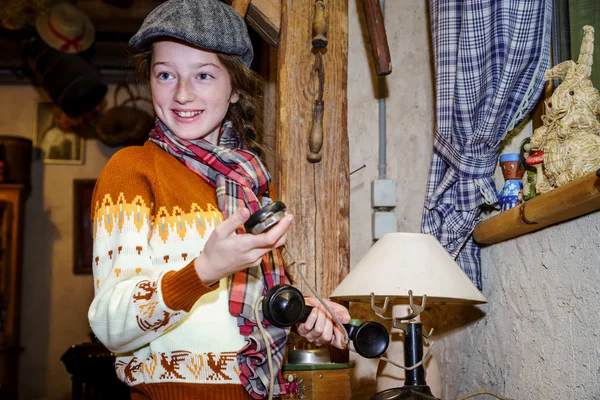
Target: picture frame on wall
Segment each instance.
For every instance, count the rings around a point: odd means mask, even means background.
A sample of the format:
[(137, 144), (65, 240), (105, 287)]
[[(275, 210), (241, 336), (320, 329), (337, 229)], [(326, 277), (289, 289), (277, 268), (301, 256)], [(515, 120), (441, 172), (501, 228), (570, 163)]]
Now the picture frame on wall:
[(38, 102), (36, 106), (35, 131), (33, 136), (34, 140), (34, 146), (39, 149), (39, 153), (42, 161), (47, 164), (70, 164), (79, 165), (84, 164), (85, 138), (73, 132), (64, 131), (55, 124), (55, 116), (59, 111), (58, 107), (51, 102)]
[(73, 273), (77, 275), (92, 274), (93, 242), (93, 225), (90, 217), (92, 196), (96, 181), (95, 179), (75, 179), (73, 183), (73, 258), (74, 262)]

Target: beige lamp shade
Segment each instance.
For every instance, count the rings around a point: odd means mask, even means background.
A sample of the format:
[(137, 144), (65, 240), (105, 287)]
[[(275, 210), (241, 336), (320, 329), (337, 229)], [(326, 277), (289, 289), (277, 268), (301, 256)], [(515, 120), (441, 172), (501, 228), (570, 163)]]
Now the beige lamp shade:
[(382, 236), (351, 271), (330, 296), (330, 299), (360, 302), (370, 302), (370, 294), (374, 293), (377, 301), (382, 301), (388, 296), (391, 303), (408, 303), (408, 293), (411, 289), (414, 297), (427, 296), (427, 304), (435, 303), (487, 303), (486, 299), (440, 244), (434, 236), (415, 233), (389, 233)]

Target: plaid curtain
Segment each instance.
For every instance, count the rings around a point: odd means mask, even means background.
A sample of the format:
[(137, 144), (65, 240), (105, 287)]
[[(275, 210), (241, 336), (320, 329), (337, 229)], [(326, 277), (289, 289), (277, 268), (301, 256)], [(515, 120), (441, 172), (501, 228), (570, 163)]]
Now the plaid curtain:
[(550, 32), (553, 0), (429, 0), (435, 63), (436, 97), (436, 126), (433, 156), (426, 193), (421, 231), (435, 236), (457, 262), (478, 288), (482, 289), (480, 258), (480, 250), (472, 237), (473, 228), (480, 221), (481, 205), (486, 204), (493, 205), (497, 203), (497, 191), (493, 178), (502, 138), (531, 111), (541, 94), (544, 85), (543, 74), (549, 66)]

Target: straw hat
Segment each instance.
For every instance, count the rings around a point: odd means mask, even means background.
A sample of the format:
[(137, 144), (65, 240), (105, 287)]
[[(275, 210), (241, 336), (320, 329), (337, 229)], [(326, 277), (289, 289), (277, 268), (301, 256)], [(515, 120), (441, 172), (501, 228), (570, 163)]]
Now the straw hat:
[(43, 41), (53, 48), (60, 51), (68, 53), (79, 53), (89, 48), (94, 41), (95, 35), (94, 27), (89, 17), (84, 13), (74, 6), (68, 3), (57, 3), (51, 7), (48, 13), (40, 16), (36, 19), (36, 29)]

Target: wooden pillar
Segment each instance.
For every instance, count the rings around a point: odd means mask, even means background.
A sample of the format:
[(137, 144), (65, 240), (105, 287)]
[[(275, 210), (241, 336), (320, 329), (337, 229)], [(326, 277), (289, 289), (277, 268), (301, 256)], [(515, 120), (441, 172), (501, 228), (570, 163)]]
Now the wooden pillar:
[[(314, 70), (316, 50), (312, 48), (312, 23), (315, 10), (314, 1), (282, 0), (282, 14), (278, 53), (277, 87), (278, 91), (276, 162), (276, 181), (281, 199), (295, 216), (295, 224), (288, 240), (288, 247), (297, 261), (307, 262), (302, 271), (313, 286), (321, 295), (328, 296), (349, 271), (349, 156), (347, 127), (348, 0), (326, 0), (328, 18), (328, 46), (321, 50), (324, 69), (324, 103), (322, 160), (314, 164), (307, 162), (309, 134), (313, 120), (314, 106), (318, 89), (318, 79)], [(296, 286), (307, 295), (311, 294), (293, 269), (292, 273), (296, 278)]]

